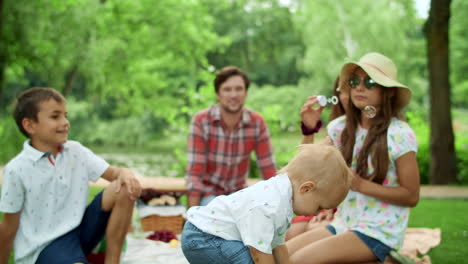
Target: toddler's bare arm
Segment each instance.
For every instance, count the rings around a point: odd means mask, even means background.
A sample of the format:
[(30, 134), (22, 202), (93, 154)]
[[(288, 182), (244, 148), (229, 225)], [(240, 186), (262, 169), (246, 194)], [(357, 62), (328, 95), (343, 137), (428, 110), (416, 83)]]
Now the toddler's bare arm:
[(255, 264), (275, 264), (275, 259), (272, 254), (267, 254), (260, 251), (254, 248), (249, 246), (250, 252), (253, 260)]
[(289, 264), (291, 263), (289, 257), (288, 251), (286, 245), (282, 245), (275, 247), (273, 250), (273, 254), (275, 261), (276, 264)]

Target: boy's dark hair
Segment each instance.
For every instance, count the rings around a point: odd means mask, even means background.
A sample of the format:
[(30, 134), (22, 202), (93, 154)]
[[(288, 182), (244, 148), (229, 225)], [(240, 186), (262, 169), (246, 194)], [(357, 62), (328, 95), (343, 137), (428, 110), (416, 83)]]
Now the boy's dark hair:
[(39, 111), (39, 104), (45, 101), (52, 99), (60, 103), (65, 102), (65, 98), (63, 97), (61, 93), (56, 90), (51, 88), (41, 87), (34, 87), (26, 90), (20, 94), (16, 101), (13, 116), (17, 125), (20, 130), (25, 136), (29, 138), (29, 134), (27, 133), (22, 125), (22, 120), (25, 118), (31, 119), (35, 121), (38, 121), (37, 115)]
[(250, 83), (250, 81), (246, 73), (240, 69), (234, 66), (227, 66), (223, 68), (218, 72), (214, 81), (215, 92), (218, 93), (219, 91), (220, 86), (228, 79), (233, 76), (240, 76), (243, 78), (246, 89), (247, 90), (248, 90)]

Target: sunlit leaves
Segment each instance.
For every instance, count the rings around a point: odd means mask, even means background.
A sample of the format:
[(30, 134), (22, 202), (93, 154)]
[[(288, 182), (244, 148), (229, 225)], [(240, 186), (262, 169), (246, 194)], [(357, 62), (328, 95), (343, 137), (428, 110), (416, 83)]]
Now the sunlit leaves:
[(338, 74), (344, 61), (356, 60), (365, 53), (373, 51), (380, 52), (392, 58), (399, 67), (400, 79), (404, 82), (409, 80), (407, 62), (408, 57), (414, 56), (415, 50), (423, 50), (424, 44), (421, 40), (418, 46), (414, 46), (413, 42), (418, 40), (414, 33), (420, 29), (415, 17), (415, 11), (413, 7), (404, 1), (387, 0), (377, 1), (366, 0), (344, 1), (307, 0), (298, 12), (296, 23), (303, 28), (303, 39), (306, 46), (306, 52), (302, 63), (303, 69), (310, 77), (304, 80), (303, 84), (320, 92), (328, 91), (328, 86)]

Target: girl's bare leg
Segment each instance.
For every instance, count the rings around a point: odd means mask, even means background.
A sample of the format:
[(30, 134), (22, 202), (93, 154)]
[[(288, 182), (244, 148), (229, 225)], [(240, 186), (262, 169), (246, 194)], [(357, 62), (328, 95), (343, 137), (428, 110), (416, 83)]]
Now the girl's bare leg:
[(292, 239), (286, 243), (290, 256), (291, 262), (295, 264), (310, 263), (353, 263), (372, 262), (377, 260), (376, 256), (358, 236), (352, 232), (348, 232), (337, 235), (333, 235), (325, 228), (321, 228), (312, 230)]
[(287, 232), (285, 237), (286, 241), (287, 241), (305, 232), (306, 232), (306, 227), (307, 227), (309, 222), (305, 221), (301, 222), (293, 223)]

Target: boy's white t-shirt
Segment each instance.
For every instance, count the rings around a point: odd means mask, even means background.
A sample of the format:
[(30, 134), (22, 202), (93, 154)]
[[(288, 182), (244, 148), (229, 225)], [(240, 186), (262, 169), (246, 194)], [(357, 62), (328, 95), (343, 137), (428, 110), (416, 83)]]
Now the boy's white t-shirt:
[(244, 245), (253, 247), (260, 251), (268, 254), (272, 254), (272, 249), (285, 243), (285, 234), (290, 226), (293, 215), (292, 200), (292, 188), (291, 183), (287, 174), (281, 174), (267, 180), (259, 182), (254, 185), (241, 190), (227, 196), (223, 195), (217, 197), (206, 206), (199, 206), (190, 208), (187, 213), (188, 221), (203, 231), (227, 240), (233, 240), (242, 241)]
[(73, 141), (66, 141), (61, 152), (54, 158), (48, 153), (41, 152), (34, 148), (26, 141), (21, 152), (4, 167), (3, 182), (1, 189), (0, 211), (6, 213), (15, 213), (20, 212), (20, 223), (14, 242), (16, 264), (26, 264), (35, 263), (40, 252), (53, 240), (77, 227), (81, 222), (88, 201), (88, 182), (97, 180), (105, 171), (109, 167), (108, 163), (77, 142)]

